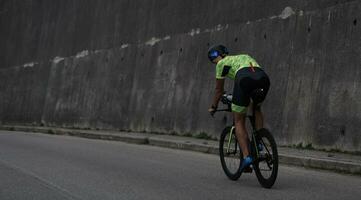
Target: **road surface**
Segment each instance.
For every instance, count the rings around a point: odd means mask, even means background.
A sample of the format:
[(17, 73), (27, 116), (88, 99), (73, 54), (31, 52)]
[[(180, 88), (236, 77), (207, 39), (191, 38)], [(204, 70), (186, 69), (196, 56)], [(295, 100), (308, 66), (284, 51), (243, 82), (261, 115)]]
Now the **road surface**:
[(278, 179), (272, 189), (265, 189), (260, 186), (254, 174), (245, 174), (236, 182), (228, 180), (222, 171), (219, 159), (216, 155), (170, 149), (144, 145), (137, 145), (111, 141), (95, 140), (66, 136), (56, 136), (43, 134), (0, 131), (0, 199), (34, 199), (38, 200), (75, 199), (93, 200), (124, 199), (130, 200), (135, 199), (218, 199), (268, 199), (361, 199), (361, 177), (287, 166), (280, 166)]

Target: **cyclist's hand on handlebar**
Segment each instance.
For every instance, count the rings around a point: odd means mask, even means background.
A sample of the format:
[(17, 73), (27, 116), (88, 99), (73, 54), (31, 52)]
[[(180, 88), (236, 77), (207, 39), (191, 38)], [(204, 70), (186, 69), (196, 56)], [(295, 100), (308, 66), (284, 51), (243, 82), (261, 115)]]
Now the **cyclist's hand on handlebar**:
[(212, 108), (209, 108), (208, 111), (211, 115), (212, 116), (215, 114), (216, 110)]
[(214, 116), (215, 113), (217, 109), (217, 107), (213, 106), (211, 106), (208, 110), (208, 112), (212, 115), (210, 116)]

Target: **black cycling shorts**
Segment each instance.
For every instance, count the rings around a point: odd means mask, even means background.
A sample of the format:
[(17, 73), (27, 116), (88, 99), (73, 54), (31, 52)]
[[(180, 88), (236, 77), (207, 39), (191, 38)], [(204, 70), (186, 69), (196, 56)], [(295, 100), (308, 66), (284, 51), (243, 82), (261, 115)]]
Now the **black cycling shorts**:
[(263, 96), (258, 99), (259, 103), (265, 99), (270, 86), (269, 76), (259, 67), (254, 67), (253, 69), (250, 67), (246, 67), (239, 70), (236, 75), (234, 83), (232, 103), (232, 111), (239, 113), (246, 113), (250, 102), (252, 92), (257, 89), (264, 89)]

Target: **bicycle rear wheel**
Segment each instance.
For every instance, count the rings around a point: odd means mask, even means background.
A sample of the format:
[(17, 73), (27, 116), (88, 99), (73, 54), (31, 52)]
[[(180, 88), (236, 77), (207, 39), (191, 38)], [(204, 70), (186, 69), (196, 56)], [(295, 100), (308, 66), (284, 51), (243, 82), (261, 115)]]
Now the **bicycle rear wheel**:
[(266, 129), (260, 129), (255, 133), (256, 135), (257, 146), (259, 151), (259, 155), (258, 158), (254, 164), (254, 167), (255, 173), (259, 182), (263, 187), (267, 188), (271, 188), (274, 184), (276, 180), (278, 172), (278, 157), (277, 146), (273, 137), (270, 132)]
[(230, 127), (226, 127), (222, 132), (219, 144), (219, 151), (220, 159), (222, 166), (223, 169), (228, 178), (232, 180), (238, 180), (241, 175), (239, 169), (242, 162), (243, 157), (242, 156), (242, 152), (236, 138), (235, 131), (235, 130)]

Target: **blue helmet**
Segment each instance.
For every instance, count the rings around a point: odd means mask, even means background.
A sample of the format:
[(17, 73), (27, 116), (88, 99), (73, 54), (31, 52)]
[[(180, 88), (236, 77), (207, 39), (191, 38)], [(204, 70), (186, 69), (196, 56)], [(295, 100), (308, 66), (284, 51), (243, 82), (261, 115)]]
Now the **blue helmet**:
[(215, 45), (211, 47), (208, 51), (208, 57), (211, 62), (216, 58), (219, 56), (223, 57), (222, 58), (229, 54), (228, 49), (223, 45)]

